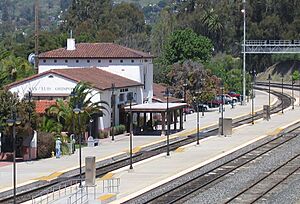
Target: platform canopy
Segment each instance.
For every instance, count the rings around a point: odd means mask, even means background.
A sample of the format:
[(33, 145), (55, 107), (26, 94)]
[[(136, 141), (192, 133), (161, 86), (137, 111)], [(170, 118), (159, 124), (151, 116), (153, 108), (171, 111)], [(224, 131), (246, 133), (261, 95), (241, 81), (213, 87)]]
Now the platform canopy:
[[(133, 112), (142, 112), (151, 113), (166, 112), (167, 110), (167, 103), (146, 103), (144, 104), (132, 105), (131, 110)], [(185, 103), (168, 103), (168, 107), (169, 111), (173, 111), (176, 110), (181, 109), (187, 106), (187, 104)], [(128, 106), (125, 107), (125, 112), (129, 112), (130, 111), (130, 107)]]

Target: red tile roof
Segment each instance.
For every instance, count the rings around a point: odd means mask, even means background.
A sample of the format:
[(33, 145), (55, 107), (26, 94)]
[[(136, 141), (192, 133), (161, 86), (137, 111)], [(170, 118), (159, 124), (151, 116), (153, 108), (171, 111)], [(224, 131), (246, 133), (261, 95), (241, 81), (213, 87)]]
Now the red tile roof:
[(35, 107), (36, 113), (45, 113), (46, 109), (50, 107), (52, 105), (56, 104), (56, 101), (54, 100), (37, 100), (39, 101), (35, 101), (36, 109)]
[(119, 45), (111, 43), (78, 43), (75, 50), (68, 50), (65, 48), (61, 48), (53, 50), (39, 54), (39, 58), (74, 58), (98, 58), (96, 59), (102, 58), (106, 59), (107, 58), (153, 58), (153, 56), (149, 54), (144, 52), (138, 51)]
[(44, 75), (51, 74), (56, 74), (77, 82), (81, 82), (80, 81), (89, 83), (95, 88), (102, 90), (110, 89), (113, 82), (114, 83), (116, 88), (121, 88), (137, 86), (142, 86), (144, 85), (138, 82), (106, 71), (96, 68), (69, 68), (67, 69), (56, 69), (50, 70), (46, 72), (41, 73), (7, 85), (7, 89), (15, 86), (19, 84)]
[[(164, 96), (166, 88), (167, 87), (161, 84), (153, 83), (153, 100), (158, 102), (163, 103), (167, 102), (167, 100), (165, 96)], [(180, 99), (170, 96), (169, 98), (169, 102), (173, 103), (178, 102), (184, 102), (182, 101), (184, 100)]]

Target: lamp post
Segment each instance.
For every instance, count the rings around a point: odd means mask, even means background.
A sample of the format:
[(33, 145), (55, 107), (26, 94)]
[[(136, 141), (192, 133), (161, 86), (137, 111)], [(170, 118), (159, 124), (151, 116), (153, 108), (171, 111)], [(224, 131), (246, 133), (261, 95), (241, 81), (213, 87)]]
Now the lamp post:
[(200, 129), (200, 123), (199, 108), (199, 101), (195, 95), (193, 98), (193, 99), (196, 106), (197, 116), (197, 143), (195, 144), (199, 145), (200, 131), (199, 133)]
[(13, 196), (14, 204), (18, 203), (16, 201), (16, 125), (20, 125), (21, 123), (21, 121), (17, 116), (16, 112), (13, 112), (12, 114), (12, 118), (7, 120), (6, 122), (9, 127), (12, 127), (13, 135)]
[(92, 136), (92, 125), (93, 121), (92, 117), (89, 121), (89, 136)]
[(299, 87), (299, 107), (300, 105), (300, 79), (298, 79)]
[(169, 108), (169, 98), (170, 92), (169, 88), (166, 88), (165, 93), (165, 95), (167, 99), (167, 111), (166, 109), (167, 113), (167, 156), (170, 156), (169, 139), (170, 129), (170, 123)]
[[(31, 136), (30, 134), (32, 133), (31, 128), (30, 130), (31, 126), (31, 116), (32, 112), (31, 105), (32, 92), (30, 91), (29, 90), (25, 97), (28, 101), (28, 105), (29, 105), (28, 109), (29, 125), (30, 126), (29, 131), (29, 136)], [(31, 141), (29, 144), (29, 160), (31, 160)]]
[(78, 119), (78, 128), (79, 144), (79, 166), (80, 170), (79, 168), (80, 174), (79, 172), (80, 176), (79, 174), (80, 180), (80, 186), (79, 186), (81, 189), (82, 185), (82, 153), (81, 148), (82, 140), (81, 129), (80, 131), (81, 125), (81, 121), (80, 114), (84, 112), (78, 104), (76, 104), (76, 106), (73, 110), (73, 112), (77, 115)]
[[(285, 75), (281, 74), (281, 80), (282, 84), (281, 82), (282, 92), (282, 98), (283, 96), (283, 80), (284, 76)], [(282, 108), (281, 112), (283, 115), (283, 108), (284, 110), (283, 102), (282, 100)]]
[(246, 51), (245, 47), (246, 41), (246, 0), (241, 1), (243, 2), (243, 7), (242, 11), (243, 15), (243, 103), (245, 103), (246, 93), (246, 73), (245, 75), (246, 69)]
[(112, 92), (111, 101), (111, 111), (112, 109), (111, 115), (112, 119), (111, 120), (111, 131), (112, 141), (114, 141), (114, 137), (115, 131), (114, 133), (115, 119), (115, 93), (114, 95), (115, 89), (115, 83), (112, 83), (111, 88)]
[(269, 87), (268, 92), (269, 97), (267, 98), (269, 98), (268, 102), (270, 102), (268, 104), (270, 109), (271, 102), (269, 101), (271, 101), (270, 97), (271, 99), (270, 94), (270, 82), (272, 79), (270, 73), (268, 76), (268, 79), (267, 79), (269, 83)]
[(250, 70), (250, 74), (252, 74), (252, 85), (251, 83), (252, 87), (251, 85), (252, 93), (252, 107), (251, 105), (252, 112), (251, 110), (252, 114), (251, 113), (252, 117), (252, 125), (254, 125), (254, 104), (255, 92), (254, 88), (256, 80), (256, 70), (254, 69), (253, 68), (251, 72)]
[(223, 107), (224, 109), (223, 105), (224, 107), (224, 85), (222, 80), (221, 83), (221, 88), (220, 86), (222, 95), (221, 98), (222, 99), (221, 106), (221, 116), (222, 124), (221, 131), (221, 135), (224, 135), (224, 120), (223, 122), (224, 118), (224, 112)]
[(133, 122), (132, 118), (133, 120), (132, 115), (132, 104), (133, 96), (132, 92), (129, 92), (127, 95), (127, 100), (129, 101), (130, 105), (130, 116), (129, 118), (130, 122), (129, 120), (130, 124), (130, 165), (129, 169), (133, 169), (133, 162), (132, 157), (133, 151), (132, 153), (133, 145)]
[[(186, 104), (187, 100), (186, 93), (187, 88), (187, 84), (186, 79), (184, 85), (183, 83), (184, 93), (184, 101)], [(184, 118), (184, 122), (186, 122), (186, 113), (185, 111)]]
[(294, 111), (294, 87), (295, 81), (292, 75), (292, 108)]

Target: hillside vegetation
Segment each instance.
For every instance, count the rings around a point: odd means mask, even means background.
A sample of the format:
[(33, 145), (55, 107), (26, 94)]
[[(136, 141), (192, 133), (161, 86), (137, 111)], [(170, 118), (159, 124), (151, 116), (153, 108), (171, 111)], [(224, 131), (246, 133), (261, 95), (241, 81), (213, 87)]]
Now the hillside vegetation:
[[(156, 58), (154, 62), (154, 78), (156, 82), (162, 82), (170, 85), (183, 83), (182, 78), (176, 78), (172, 73), (177, 69), (196, 67), (199, 72), (195, 72), (196, 76), (188, 76), (192, 81), (200, 72), (204, 76), (212, 75), (225, 82), (228, 89), (239, 89), (242, 64), (241, 45), (243, 37), (243, 28), (242, 1), (214, 0), (204, 0), (146, 1), (127, 0), (126, 2), (107, 0), (40, 0), (41, 13), (40, 20), (39, 53), (60, 47), (65, 47), (66, 40), (71, 30), (77, 42), (114, 42), (135, 49), (152, 53)], [(34, 51), (34, 17), (33, 0), (1, 0), (0, 5), (0, 86), (31, 74), (28, 68), (33, 66), (25, 63), (28, 55)], [(247, 39), (255, 40), (288, 39), (300, 39), (300, 0), (285, 0), (277, 1), (261, 0), (259, 1), (247, 1), (246, 10)], [(287, 57), (270, 55), (252, 55), (247, 57), (247, 73), (252, 69), (262, 72), (268, 67), (283, 60), (296, 59), (300, 57), (291, 55)], [(191, 88), (200, 85), (190, 83)], [(157, 3), (157, 5), (146, 5), (146, 3)], [(208, 73), (202, 72), (203, 67)], [(191, 36), (187, 40), (186, 36)], [(183, 75), (187, 74), (182, 71)]]

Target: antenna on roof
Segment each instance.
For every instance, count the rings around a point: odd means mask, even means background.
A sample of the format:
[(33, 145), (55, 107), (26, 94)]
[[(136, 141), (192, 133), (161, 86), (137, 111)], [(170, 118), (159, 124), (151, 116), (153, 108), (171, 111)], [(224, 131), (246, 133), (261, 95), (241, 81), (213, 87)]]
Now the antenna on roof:
[(35, 52), (34, 56), (35, 54), (34, 61), (34, 66), (37, 72), (38, 72), (39, 62), (38, 53), (39, 55), (38, 49), (39, 51), (39, 0), (35, 0)]

